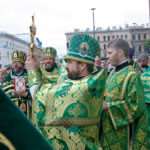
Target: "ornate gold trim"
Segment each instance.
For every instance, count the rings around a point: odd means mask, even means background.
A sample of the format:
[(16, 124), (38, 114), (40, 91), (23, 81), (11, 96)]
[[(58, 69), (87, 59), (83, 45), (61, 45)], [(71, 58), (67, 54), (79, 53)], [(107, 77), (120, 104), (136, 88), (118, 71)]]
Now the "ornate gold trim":
[(130, 150), (130, 126), (128, 124), (127, 128), (128, 136), (128, 150)]
[(150, 78), (148, 77), (143, 77), (141, 76), (142, 81), (143, 80), (147, 80), (150, 81)]
[(7, 91), (6, 94), (13, 93), (14, 91), (14, 89), (11, 89)]
[(19, 101), (19, 98), (15, 98), (13, 99), (11, 100), (13, 101)]
[(13, 79), (12, 70), (10, 73), (11, 78)]
[(94, 63), (84, 60), (83, 60), (76, 58), (72, 57), (64, 56), (65, 59), (75, 60), (76, 61), (80, 61), (80, 62), (89, 64), (94, 65)]
[(120, 96), (117, 96), (113, 94), (106, 92), (106, 96), (112, 97), (113, 98), (122, 100), (123, 98), (124, 93), (127, 82), (131, 75), (136, 74), (136, 72), (129, 72), (127, 76), (124, 81), (123, 85)]
[(108, 102), (108, 111), (110, 115), (111, 119), (115, 129), (117, 130), (117, 126), (114, 119), (113, 115), (110, 108), (110, 104)]
[(134, 122), (134, 119), (133, 119), (128, 107), (126, 103), (124, 101), (122, 104), (127, 113), (130, 123)]
[(10, 84), (10, 85), (7, 86), (7, 84), (3, 89), (3, 90), (7, 89), (11, 87), (14, 87), (14, 84)]
[(45, 126), (71, 126), (69, 125), (76, 126), (86, 126), (98, 124), (100, 121), (100, 117), (96, 118), (62, 118), (54, 120), (49, 123), (45, 124)]
[(13, 144), (12, 144), (10, 140), (1, 133), (0, 134), (0, 143), (4, 144), (9, 150), (16, 150)]
[(31, 115), (32, 118), (31, 119), (34, 125), (37, 127), (37, 121), (35, 109), (36, 107), (36, 103), (35, 96), (36, 92), (40, 85), (41, 84), (37, 84), (34, 91), (32, 101), (32, 117)]
[(55, 77), (55, 78), (60, 76), (56, 75), (48, 75), (48, 77), (53, 77), (51, 78)]
[(121, 96), (118, 96), (115, 95), (111, 93), (106, 92), (105, 95), (106, 96), (108, 96), (112, 98), (122, 100), (122, 96), (122, 91), (120, 95), (121, 95)]
[(144, 88), (144, 91), (150, 91), (150, 88)]

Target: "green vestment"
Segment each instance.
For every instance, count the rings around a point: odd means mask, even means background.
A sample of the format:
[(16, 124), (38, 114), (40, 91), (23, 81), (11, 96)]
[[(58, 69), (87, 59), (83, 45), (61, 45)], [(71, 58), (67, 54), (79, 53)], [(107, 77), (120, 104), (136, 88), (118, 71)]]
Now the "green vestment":
[(32, 85), (40, 84), (38, 83), (45, 84), (50, 84), (48, 83), (55, 85), (57, 82), (59, 75), (59, 69), (61, 68), (56, 65), (58, 64), (55, 64), (52, 70), (51, 71), (51, 72), (46, 71), (45, 69), (45, 65), (42, 66), (41, 69), (37, 70), (38, 69), (33, 69), (29, 71), (28, 72), (29, 76), (28, 74), (29, 83), (30, 88)]
[(148, 130), (149, 140), (150, 138), (150, 67), (148, 67), (141, 76), (142, 82), (143, 82), (144, 90), (144, 99), (147, 106), (148, 116)]
[(143, 82), (144, 90), (144, 99), (146, 103), (150, 103), (150, 67), (148, 67), (141, 76), (142, 82)]
[(138, 75), (141, 75), (143, 72), (141, 68), (140, 67), (137, 62), (133, 61), (132, 60), (131, 65), (135, 70)]
[[(25, 69), (22, 74), (19, 76), (18, 76), (14, 73), (12, 72), (11, 71), (8, 75), (4, 80), (1, 87), (4, 91), (15, 103), (28, 117), (29, 118), (31, 118), (31, 108), (29, 104), (29, 100), (31, 100), (32, 99), (29, 91), (29, 88), (27, 76), (27, 72)], [(14, 93), (14, 78), (16, 77), (24, 77), (26, 81), (26, 86), (27, 92), (26, 97), (21, 97)]]
[(36, 101), (36, 108), (34, 111), (37, 117), (38, 128), (48, 141), (54, 148), (58, 150), (66, 149), (72, 150), (97, 149), (101, 149), (99, 141), (99, 131), (101, 111), (102, 106), (103, 102), (104, 89), (107, 76), (106, 69), (101, 71), (94, 74), (96, 75), (90, 75), (86, 76), (79, 80), (70, 80), (68, 79), (61, 83), (50, 88), (51, 84), (45, 84), (39, 85), (35, 92), (34, 101)]
[(102, 128), (100, 140), (103, 148), (105, 150), (131, 150), (129, 149), (138, 150), (146, 150), (148, 146), (148, 140), (147, 136), (148, 130), (148, 118), (144, 100), (142, 83), (140, 78), (137, 74), (132, 66), (128, 66), (123, 69), (117, 72), (112, 71), (107, 80), (106, 85), (105, 96), (105, 100), (108, 104), (109, 105), (107, 110), (103, 111), (102, 116)]
[(43, 65), (41, 69), (42, 75), (42, 82), (40, 83), (45, 84), (49, 84), (47, 83), (56, 84), (57, 83), (60, 66), (59, 68), (58, 66), (55, 62), (55, 64), (52, 70), (51, 71), (51, 72), (46, 71), (45, 69), (45, 65)]
[[(45, 70), (45, 65), (43, 65), (43, 67), (41, 69), (37, 70), (38, 69), (33, 69), (29, 71), (28, 70), (28, 75), (29, 85), (30, 87), (34, 85), (41, 84), (49, 84), (50, 86), (51, 88), (51, 86), (56, 84), (59, 76), (59, 71), (61, 70), (60, 67), (59, 68), (57, 64), (55, 64), (52, 70), (50, 71), (52, 72), (49, 72)], [(32, 112), (32, 119), (33, 125), (34, 123), (36, 127), (37, 125), (36, 117), (34, 111), (37, 108), (33, 108), (37, 106), (35, 106), (35, 101), (33, 101), (32, 106), (33, 111)]]

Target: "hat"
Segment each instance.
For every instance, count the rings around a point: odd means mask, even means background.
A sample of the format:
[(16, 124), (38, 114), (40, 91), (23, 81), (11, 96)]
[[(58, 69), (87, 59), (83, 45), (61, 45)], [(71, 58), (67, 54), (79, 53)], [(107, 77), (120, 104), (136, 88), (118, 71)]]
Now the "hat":
[(44, 59), (46, 57), (50, 57), (55, 58), (57, 53), (56, 49), (52, 47), (46, 47), (43, 51)]
[(66, 56), (63, 57), (66, 59), (70, 59), (86, 63), (94, 65), (94, 60), (98, 52), (100, 52), (100, 47), (98, 41), (94, 38), (86, 34), (77, 34), (79, 35), (75, 35), (71, 38), (68, 51)]
[(16, 61), (20, 62), (24, 64), (26, 60), (27, 56), (25, 52), (17, 50), (15, 51), (11, 54), (12, 62), (16, 62)]

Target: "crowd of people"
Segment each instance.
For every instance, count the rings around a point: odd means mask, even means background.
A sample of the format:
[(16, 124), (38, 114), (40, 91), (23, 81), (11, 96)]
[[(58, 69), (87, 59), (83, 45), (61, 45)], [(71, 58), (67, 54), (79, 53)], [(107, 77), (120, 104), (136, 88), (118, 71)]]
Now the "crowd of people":
[(54, 149), (61, 150), (75, 150), (90, 149), (95, 150), (99, 149), (108, 150), (146, 150), (150, 149), (150, 66), (149, 68), (150, 62), (147, 54), (141, 54), (137, 60), (133, 59), (134, 54), (133, 49), (130, 48), (128, 42), (122, 39), (111, 40), (107, 46), (107, 64), (96, 55), (100, 48), (98, 41), (89, 35), (83, 34), (73, 36), (69, 44), (69, 48), (63, 62), (60, 64), (55, 63), (55, 58), (57, 54), (57, 50), (52, 47), (48, 47), (43, 50), (43, 59), (40, 61), (30, 55), (27, 56), (23, 51), (14, 51), (12, 54), (12, 68), (2, 69), (0, 71), (0, 76), (1, 88), (21, 110), (25, 113), (28, 118), (40, 132)]

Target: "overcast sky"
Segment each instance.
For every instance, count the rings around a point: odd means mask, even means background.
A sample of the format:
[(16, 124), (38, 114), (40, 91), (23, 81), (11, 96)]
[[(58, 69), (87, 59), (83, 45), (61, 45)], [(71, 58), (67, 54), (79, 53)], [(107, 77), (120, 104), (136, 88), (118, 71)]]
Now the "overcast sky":
[(74, 28), (78, 28), (84, 30), (89, 27), (91, 30), (93, 27), (92, 13), (91, 8), (96, 8), (95, 13), (95, 26), (105, 28), (115, 26), (119, 27), (120, 25), (123, 26), (126, 24), (132, 25), (133, 21), (140, 25), (141, 24), (145, 24), (149, 22), (149, 13), (148, 0), (0, 0), (0, 31), (4, 31), (13, 34), (25, 33), (29, 33), (29, 26), (31, 23), (31, 17), (34, 11), (35, 13), (35, 22), (37, 29), (37, 37), (43, 42), (43, 47), (52, 46), (56, 48), (58, 52), (58, 56), (61, 56), (66, 53), (66, 40), (65, 33), (70, 32), (74, 30)]

